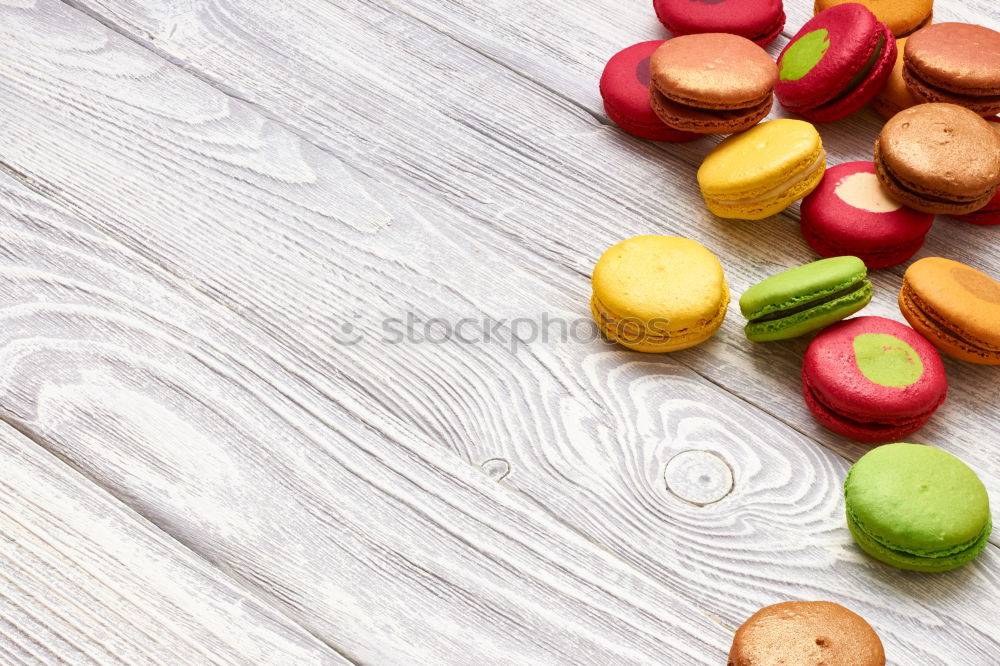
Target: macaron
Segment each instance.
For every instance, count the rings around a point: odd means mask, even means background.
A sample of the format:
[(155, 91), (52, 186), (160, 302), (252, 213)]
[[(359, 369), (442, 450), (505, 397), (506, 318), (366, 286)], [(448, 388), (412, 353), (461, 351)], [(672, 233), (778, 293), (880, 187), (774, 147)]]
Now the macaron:
[(735, 633), (728, 660), (728, 666), (757, 666), (785, 664), (791, 666), (816, 666), (823, 664), (834, 666), (884, 666), (886, 662), (884, 648), (879, 637), (874, 630), (863, 618), (841, 605), (827, 601), (786, 601), (762, 608), (745, 621)]
[(894, 443), (877, 447), (860, 458), (850, 469), (844, 485), (847, 522), (852, 536), (861, 549), (876, 559), (901, 569), (924, 572), (941, 572), (954, 569), (974, 559), (986, 546), (992, 527), (989, 499), (985, 486), (972, 469), (955, 456), (932, 446), (903, 443)]
[(955, 104), (918, 104), (902, 111), (886, 122), (875, 144), (874, 159), (878, 179), (894, 199), (916, 210), (938, 214), (964, 215), (983, 208), (995, 195), (1000, 184), (1000, 135), (984, 120), (971, 111)]
[(659, 141), (680, 142), (699, 138), (703, 135), (673, 129), (663, 124), (651, 108), (649, 88), (650, 78), (649, 62), (652, 54), (665, 40), (654, 40), (637, 43), (620, 51), (609, 60), (600, 78), (600, 91), (607, 116), (626, 132), (641, 138)]
[(815, 122), (832, 122), (853, 113), (869, 102), (884, 86), (890, 74), (897, 55), (895, 40), (889, 28), (878, 20), (873, 13), (860, 4), (850, 3), (835, 6), (819, 13), (805, 24), (785, 47), (778, 59), (779, 77), (775, 91), (780, 103), (787, 109)]
[(931, 23), (933, 11), (933, 0), (816, 0), (814, 4), (814, 13), (819, 13), (832, 7), (849, 2), (855, 2), (868, 8), (881, 22), (885, 23), (896, 37), (904, 37), (918, 30)]
[(724, 319), (730, 298), (720, 262), (711, 252), (697, 242), (686, 238), (648, 235), (635, 237), (616, 244), (601, 256), (593, 271), (591, 310), (597, 325), (607, 338), (634, 350), (646, 352), (669, 352), (687, 348), (703, 342), (715, 333)]
[[(965, 215), (952, 215), (954, 219), (982, 226), (987, 226), (1000, 224), (1000, 190), (999, 188), (997, 194), (981, 209)], [(991, 127), (1000, 134), (1000, 117), (994, 116), (986, 119)]]
[(925, 102), (944, 102), (963, 106), (983, 116), (1000, 114), (1000, 32), (982, 26), (962, 23), (941, 23), (927, 27), (912, 35), (904, 48), (904, 60), (903, 77), (914, 96)]
[(929, 256), (914, 263), (905, 272), (899, 299), (900, 310), (909, 323), (943, 353), (958, 359), (985, 365), (1000, 365), (1000, 283), (979, 270), (953, 260)]
[(922, 428), (945, 399), (948, 387), (943, 364), (938, 353), (928, 341), (910, 327), (883, 317), (864, 316), (846, 320), (819, 332), (806, 350), (802, 369), (803, 389), (807, 406), (820, 423), (834, 432), (857, 441), (871, 443), (897, 441)]
[(867, 279), (866, 267), (858, 257), (843, 256), (825, 259), (793, 268), (768, 278), (747, 290), (740, 299), (739, 303), (742, 314), (749, 320), (744, 332), (751, 341), (762, 342), (794, 338), (829, 325), (856, 313), (867, 305), (872, 297), (872, 285)]
[(729, 134), (741, 131), (753, 126), (768, 114), (772, 106), (774, 85), (777, 79), (777, 69), (773, 60), (762, 48), (746, 38), (722, 33), (707, 33), (681, 36), (668, 40), (653, 53), (650, 64), (650, 103), (657, 116), (669, 127), (689, 132)]
[(762, 46), (766, 46), (780, 33), (785, 23), (782, 0), (653, 0), (654, 10), (661, 23), (675, 36), (703, 33), (727, 33), (742, 36)]
[(887, 120), (903, 109), (922, 103), (910, 91), (905, 82), (902, 75), (904, 50), (907, 37), (897, 39), (897, 55), (896, 60), (885, 86), (872, 100), (872, 106), (883, 118)]
[(811, 192), (820, 182), (826, 166), (826, 156), (820, 135), (810, 123), (793, 119), (775, 119), (760, 124), (747, 131), (724, 140), (708, 154), (697, 172), (699, 187), (710, 211), (721, 217), (754, 220), (774, 215)]
[(909, 259), (921, 248), (934, 220), (934, 215), (907, 208), (892, 198), (879, 182), (872, 162), (847, 162), (827, 169), (818, 187), (801, 202), (801, 230), (806, 241), (822, 257), (853, 255), (859, 257), (869, 269), (874, 270), (902, 263)]

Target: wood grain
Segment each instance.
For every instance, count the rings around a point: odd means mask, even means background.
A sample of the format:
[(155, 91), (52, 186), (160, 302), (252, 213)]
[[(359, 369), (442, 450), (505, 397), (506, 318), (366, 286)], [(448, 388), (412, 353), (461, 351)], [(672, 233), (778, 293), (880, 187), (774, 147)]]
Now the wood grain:
[[(693, 179), (694, 168), (716, 140), (665, 146), (634, 140), (594, 120), (595, 106), (567, 99), (552, 80), (535, 85), (543, 70), (562, 71), (560, 62), (536, 58), (526, 78), (511, 70), (527, 67), (522, 61), (495, 64), (505, 53), (480, 44), (488, 58), (423, 24), (371, 3), (345, 3), (339, 8), (305, 0), (287, 3), (281, 18), (272, 17), (265, 3), (220, 4), (212, 11), (188, 12), (170, 3), (132, 2), (112, 7), (90, 2), (126, 33), (155, 36), (156, 48), (197, 68), (203, 77), (253, 103), (322, 148), (335, 153), (372, 178), (389, 179), (425, 207), (437, 226), (540, 277), (557, 297), (538, 296), (529, 314), (555, 301), (581, 315), (587, 296), (582, 277), (604, 249), (623, 237), (643, 233), (673, 233), (697, 239), (719, 254), (736, 295), (770, 274), (816, 257), (797, 232), (796, 211), (751, 225), (718, 219), (705, 211)], [(801, 341), (785, 345), (754, 345), (745, 339), (736, 306), (715, 342), (673, 356), (687, 367), (850, 459), (865, 450), (815, 424), (800, 398)], [(944, 444), (972, 465), (994, 490), (1000, 487), (1000, 458), (977, 442), (990, 441), (1000, 426), (1000, 410), (993, 405), (988, 369), (948, 362), (953, 399), (914, 440)], [(1000, 276), (1000, 228), (980, 228), (941, 218), (919, 256), (948, 255)], [(880, 123), (868, 110), (845, 121), (821, 127), (832, 163), (868, 157)], [(538, 17), (527, 3), (523, 13), (482, 16), (462, 36), (488, 32), (482, 25), (529, 22), (535, 42), (518, 46), (529, 54), (555, 32), (568, 33), (559, 18)], [(592, 33), (620, 23), (589, 17), (576, 27), (571, 9), (563, 9), (583, 48), (560, 50), (564, 57), (594, 51), (597, 39), (611, 52), (618, 48)], [(877, 275), (878, 295), (866, 313), (900, 318), (895, 301), (902, 268)], [(492, 313), (511, 315), (510, 305), (496, 306), (495, 291), (458, 276), (453, 293)], [(461, 450), (488, 435), (455, 438), (453, 419), (420, 414), (413, 421), (437, 426), (428, 434)], [(258, 67), (254, 55), (265, 47), (250, 36), (228, 39), (247, 24), (266, 24), (268, 45), (282, 45), (266, 67)], [(587, 96), (596, 100), (596, 78), (606, 56), (583, 55), (566, 77), (579, 81), (589, 71)], [(494, 284), (496, 270), (480, 265), (484, 285)], [(397, 104), (400, 89), (422, 91), (408, 97), (405, 109)], [(396, 393), (378, 399), (391, 405), (401, 399)], [(343, 38), (330, 42), (328, 33), (343, 29)], [(475, 270), (463, 257), (459, 273)], [(466, 85), (454, 85), (455, 72), (461, 72)], [(611, 12), (606, 2), (587, 5)], [(986, 22), (998, 20), (982, 7)], [(376, 314), (367, 328), (379, 328)], [(333, 320), (352, 319), (351, 311)]]
[[(730, 393), (744, 392), (798, 427), (807, 430), (783, 368), (802, 349), (749, 350), (733, 316), (719, 339), (679, 359), (643, 357), (590, 343), (526, 342), (515, 355), (496, 345), (379, 344), (372, 336), (383, 319), (405, 313), (447, 317), (581, 316), (590, 263), (609, 242), (640, 229), (684, 231), (713, 245), (735, 269), (731, 279), (737, 289), (804, 254), (781, 219), (752, 227), (727, 226), (702, 213), (690, 183), (663, 180), (691, 164), (662, 149), (624, 139), (570, 103), (411, 20), (375, 7), (289, 3), (279, 17), (253, 2), (188, 11), (164, 6), (173, 30), (150, 32), (157, 48), (181, 49), (207, 79), (225, 72), (223, 88), (246, 97), (314, 143), (310, 144), (89, 23), (75, 23), (46, 2), (18, 17), (17, 29), (44, 44), (42, 26), (59, 25), (65, 33), (50, 47), (23, 53), (12, 39), (3, 44), (1, 109), (13, 122), (2, 128), (3, 159), (34, 187), (62, 201), (89, 222), (233, 310), (271, 338), (257, 347), (295, 371), (295, 400), (313, 400), (322, 414), (333, 400), (377, 428), (397, 428), (402, 441), (435, 439), (486, 469), (663, 586), (689, 598), (731, 627), (762, 604), (789, 597), (834, 598), (874, 620), (898, 663), (946, 663), (958, 653), (970, 663), (989, 663), (996, 645), (985, 619), (996, 614), (997, 551), (951, 577), (927, 578), (887, 570), (859, 555), (843, 527), (838, 488), (848, 463)], [(316, 214), (299, 202), (337, 201), (314, 176), (339, 160), (350, 161), (349, 174), (392, 218), (374, 236)], [(700, 506), (669, 493), (664, 477), (668, 462), (684, 451), (712, 451), (733, 471), (734, 489), (721, 500)], [(18, 416), (45, 433), (74, 461), (90, 460), (86, 422), (32, 414), (36, 391), (24, 390)], [(175, 499), (149, 516), (191, 536), (222, 563), (235, 558), (210, 535), (226, 519), (185, 510), (173, 518)], [(261, 45), (238, 26), (265, 25), (278, 51), (265, 67), (250, 66)], [(89, 464), (116, 488), (144, 487), (118, 465)], [(337, 347), (329, 335), (346, 321), (366, 335), (357, 345)], [(117, 437), (127, 441), (136, 427), (131, 406), (109, 421), (130, 423)], [(113, 402), (102, 387), (72, 414)], [(205, 472), (189, 462), (176, 478), (197, 478)], [(152, 504), (147, 488), (129, 499), (141, 507)], [(684, 366), (713, 368), (708, 382)], [(288, 376), (265, 382), (287, 394)], [(144, 437), (137, 450), (168, 448)], [(988, 419), (970, 432), (991, 436)], [(398, 99), (417, 82), (421, 94)], [(456, 73), (476, 87), (454, 86)], [(245, 425), (240, 436), (262, 431)], [(970, 380), (969, 393), (985, 398)]]
[[(718, 663), (728, 646), (729, 632), (657, 582), (556, 522), (536, 507), (420, 437), (383, 420), (378, 432), (346, 415), (333, 400), (351, 401), (349, 394), (326, 396), (300, 379), (301, 366), (285, 367), (263, 335), (245, 329), (239, 318), (6, 177), (0, 176), (0, 244), (5, 250), (0, 272), (0, 368), (0, 414), (27, 430), (181, 542), (264, 597), (319, 638), (363, 663), (591, 664)], [(307, 663), (298, 659), (252, 659), (256, 663)]]
[[(658, 25), (644, 3), (625, 5), (597, 0), (560, 9), (525, 2), (512, 12), (495, 2), (454, 9), (448, 25), (437, 25), (429, 3), (407, 3), (406, 10), (433, 24), (431, 28), (372, 3), (344, 3), (339, 14), (329, 3), (289, 2), (278, 20), (263, 3), (218, 4), (214, 11), (187, 12), (184, 5), (156, 2), (105, 3), (87, 0), (83, 4), (135, 38), (153, 35), (155, 49), (196, 69), (205, 78), (261, 108), (270, 115), (378, 180), (396, 176), (435, 211), (450, 203), (453, 217), (475, 220), (457, 232), (537, 274), (555, 288), (565, 284), (580, 299), (576, 274), (587, 275), (600, 252), (621, 238), (640, 233), (673, 233), (698, 239), (720, 255), (735, 294), (770, 274), (816, 257), (797, 231), (797, 209), (753, 225), (721, 220), (704, 211), (693, 177), (694, 168), (717, 140), (710, 138), (690, 144), (660, 145), (635, 140), (596, 120), (601, 115), (596, 80), (606, 58), (624, 43), (652, 36)], [(798, 394), (801, 349), (794, 345), (760, 346), (745, 341), (736, 309), (723, 330), (724, 345), (705, 346), (674, 356), (688, 367), (847, 457), (858, 457), (860, 447), (815, 425)], [(979, 368), (950, 363), (954, 400), (915, 440), (947, 443), (988, 479), (990, 488), (1000, 488), (1000, 460), (978, 444), (1000, 428), (1000, 410), (993, 408)], [(941, 218), (918, 257), (946, 255), (1000, 275), (999, 228), (983, 229)], [(869, 111), (821, 128), (832, 163), (869, 158), (880, 121)], [(902, 271), (899, 267), (879, 277), (882, 290), (869, 313), (900, 317), (894, 302)], [(255, 54), (265, 47), (250, 36), (229, 40), (245, 24), (266, 24), (268, 48), (281, 44), (266, 68), (257, 66)], [(996, 10), (974, 3), (979, 21), (1000, 26)], [(939, 18), (965, 17), (968, 10), (943, 6)], [(421, 90), (400, 109), (398, 90)], [(334, 43), (325, 37), (342, 26), (345, 35)], [(454, 85), (455, 72), (461, 72), (465, 86)]]
[(0, 600), (0, 663), (209, 664), (287, 663), (308, 664), (349, 664), (345, 659), (176, 543), (5, 423), (0, 423)]

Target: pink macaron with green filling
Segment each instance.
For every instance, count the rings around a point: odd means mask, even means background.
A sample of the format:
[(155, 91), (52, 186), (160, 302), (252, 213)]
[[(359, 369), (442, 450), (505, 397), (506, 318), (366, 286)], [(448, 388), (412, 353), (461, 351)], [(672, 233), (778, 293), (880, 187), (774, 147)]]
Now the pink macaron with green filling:
[(837, 433), (860, 442), (875, 443), (898, 441), (922, 428), (946, 398), (948, 386), (944, 367), (939, 354), (930, 342), (909, 326), (883, 317), (865, 316), (845, 320), (824, 330), (810, 344), (805, 354), (802, 370), (803, 390), (807, 406), (821, 424)]
[(934, 220), (934, 215), (913, 210), (892, 199), (878, 181), (873, 162), (861, 161), (840, 164), (828, 169), (818, 187), (801, 202), (801, 230), (806, 241), (822, 257), (853, 255), (861, 258), (871, 271), (906, 262), (921, 248)]
[(822, 11), (805, 24), (785, 47), (778, 59), (779, 79), (775, 91), (780, 103), (787, 109), (815, 122), (832, 122), (855, 112), (874, 98), (886, 84), (897, 56), (897, 45), (889, 28), (878, 20), (870, 10), (858, 3), (847, 3)]

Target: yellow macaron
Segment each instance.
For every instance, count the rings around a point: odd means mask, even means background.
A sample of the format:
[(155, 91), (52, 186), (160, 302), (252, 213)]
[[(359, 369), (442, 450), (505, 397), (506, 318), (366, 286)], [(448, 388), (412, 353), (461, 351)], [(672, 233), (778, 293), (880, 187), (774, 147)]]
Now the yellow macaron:
[(807, 195), (819, 184), (826, 167), (826, 157), (821, 138), (813, 125), (805, 121), (793, 119), (777, 119), (763, 123), (723, 141), (706, 157), (697, 174), (700, 188), (709, 210), (720, 217), (753, 220), (760, 219), (776, 214)]
[(668, 352), (688, 348), (706, 340), (716, 332), (724, 319), (730, 298), (720, 262), (709, 250), (693, 240), (677, 237), (648, 235), (635, 237), (616, 244), (604, 253), (595, 266), (592, 279), (591, 311), (600, 329), (606, 337), (636, 351), (649, 352)]

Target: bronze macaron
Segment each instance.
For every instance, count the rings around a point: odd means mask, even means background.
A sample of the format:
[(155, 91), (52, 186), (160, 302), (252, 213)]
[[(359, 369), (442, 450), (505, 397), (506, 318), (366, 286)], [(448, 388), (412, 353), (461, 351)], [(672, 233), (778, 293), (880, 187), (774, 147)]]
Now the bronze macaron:
[(668, 40), (653, 53), (650, 62), (650, 104), (657, 116), (669, 127), (692, 132), (728, 134), (742, 131), (751, 127), (767, 116), (772, 106), (774, 89), (778, 76), (777, 66), (767, 52), (750, 40), (735, 35), (719, 33), (707, 33), (681, 36)]
[(937, 214), (964, 215), (984, 207), (994, 196), (1000, 186), (1000, 136), (985, 120), (966, 108), (950, 104), (918, 104), (896, 114), (884, 126), (875, 145), (874, 157), (877, 178), (895, 200), (917, 210)]
[(736, 631), (729, 656), (728, 666), (760, 666), (766, 664), (786, 664), (800, 666), (885, 666), (886, 660), (883, 646), (877, 634), (864, 619), (841, 605), (827, 601), (789, 601), (762, 608), (753, 615)]
[(939, 23), (919, 30), (908, 39), (903, 54), (903, 78), (911, 92), (921, 101), (951, 103), (966, 107), (982, 116), (1000, 114), (1000, 32), (982, 26), (962, 23)]

